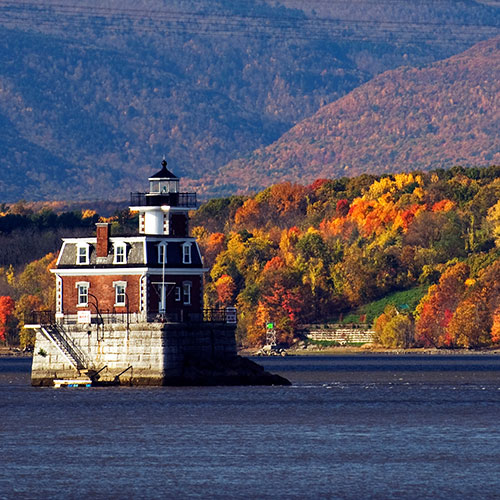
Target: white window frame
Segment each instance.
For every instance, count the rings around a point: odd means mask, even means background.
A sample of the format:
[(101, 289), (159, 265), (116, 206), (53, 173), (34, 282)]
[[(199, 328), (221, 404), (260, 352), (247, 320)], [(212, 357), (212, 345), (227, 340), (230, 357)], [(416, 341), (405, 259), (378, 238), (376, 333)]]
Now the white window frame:
[(158, 262), (159, 264), (163, 264), (168, 262), (167, 249), (167, 245), (169, 245), (165, 242), (162, 242), (157, 245), (158, 250)]
[(160, 193), (160, 181), (158, 180), (151, 180), (150, 183), (150, 193)]
[[(90, 253), (89, 248), (89, 244), (78, 244), (77, 246), (76, 263), (78, 265), (88, 265), (89, 263), (89, 255)], [(83, 253), (80, 252), (83, 250)], [(80, 258), (83, 257), (83, 259)]]
[[(114, 246), (114, 264), (125, 264), (127, 263), (127, 259), (126, 244), (121, 242), (119, 243), (115, 243)], [(120, 253), (118, 252), (121, 251)]]
[(182, 260), (183, 264), (191, 264), (192, 262), (192, 250), (191, 252), (192, 243), (184, 243), (182, 247), (183, 248), (182, 255)]
[(170, 216), (168, 212), (163, 214), (163, 234), (165, 235), (169, 235), (170, 231)]
[(192, 282), (188, 281), (184, 281), (186, 282), (183, 282), (182, 290), (183, 302), (184, 305), (191, 305), (191, 296)]
[[(127, 297), (126, 294), (127, 282), (125, 281), (117, 281), (112, 283), (115, 290), (115, 301), (114, 306), (126, 306)], [(123, 301), (119, 301), (119, 295), (123, 295)], [(123, 292), (119, 292), (120, 288), (123, 288)]]
[(176, 286), (175, 289), (175, 301), (177, 302), (181, 302), (182, 298), (181, 292), (181, 288), (180, 286)]
[[(89, 287), (90, 286), (89, 282), (76, 282), (75, 286), (77, 290), (77, 307), (88, 307)], [(80, 300), (84, 297), (86, 297), (86, 301), (84, 302)], [(85, 290), (85, 293), (81, 293), (82, 290)]]

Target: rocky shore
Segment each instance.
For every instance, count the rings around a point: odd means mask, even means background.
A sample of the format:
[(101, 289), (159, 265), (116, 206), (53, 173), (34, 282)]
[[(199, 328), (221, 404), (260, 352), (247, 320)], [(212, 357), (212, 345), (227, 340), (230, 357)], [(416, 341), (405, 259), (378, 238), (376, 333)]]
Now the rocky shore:
[(182, 376), (166, 378), (163, 385), (186, 386), (223, 386), (264, 385), (269, 386), (273, 385), (286, 386), (291, 385), (291, 382), (285, 378), (278, 375), (267, 372), (262, 366), (245, 357), (239, 356), (235, 356), (234, 358), (217, 360), (201, 359), (186, 359), (184, 366)]
[[(470, 349), (448, 349), (426, 348), (389, 349), (369, 344), (360, 347), (354, 346), (339, 346), (329, 347), (310, 344), (306, 347), (302, 346), (294, 346), (286, 350), (286, 355), (299, 356), (317, 355), (334, 356), (365, 354), (363, 355), (376, 354), (399, 355), (468, 355), (472, 356), (489, 355), (500, 355), (500, 348)], [(256, 356), (260, 349), (248, 348), (239, 350), (239, 354), (243, 356)]]
[(0, 357), (32, 357), (33, 353), (32, 352), (24, 351), (18, 348), (12, 347), (7, 347), (1, 346), (0, 349)]

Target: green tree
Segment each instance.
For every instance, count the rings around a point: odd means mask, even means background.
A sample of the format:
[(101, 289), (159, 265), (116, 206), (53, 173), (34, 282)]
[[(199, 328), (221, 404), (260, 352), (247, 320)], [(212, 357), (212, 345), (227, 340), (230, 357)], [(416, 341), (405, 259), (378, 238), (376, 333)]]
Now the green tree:
[(376, 319), (374, 326), (376, 342), (387, 348), (408, 348), (414, 344), (415, 329), (413, 320), (410, 315), (401, 313), (395, 305), (387, 305), (383, 314)]

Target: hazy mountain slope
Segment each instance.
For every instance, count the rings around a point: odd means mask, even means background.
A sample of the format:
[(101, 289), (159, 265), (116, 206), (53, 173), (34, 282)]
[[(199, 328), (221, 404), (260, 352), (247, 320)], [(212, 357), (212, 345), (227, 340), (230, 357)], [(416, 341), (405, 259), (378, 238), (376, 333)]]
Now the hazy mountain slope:
[[(427, 33), (432, 32), (432, 24), (439, 20), (450, 29), (467, 30), (467, 26), (478, 24), (494, 24), (494, 20), (490, 17), (485, 15), (485, 11), (478, 10), (472, 13), (471, 8), (481, 3), (496, 6), (500, 3), (498, 0), (485, 1), (463, 0), (459, 2), (451, 0), (414, 0), (410, 1), (380, 0), (375, 1), (357, 0), (270, 0), (269, 3), (280, 4), (289, 8), (301, 10), (311, 16), (320, 16), (332, 19), (356, 19), (362, 21), (392, 23), (406, 22), (417, 26), (423, 23), (427, 24)], [(449, 16), (453, 10), (453, 19)]]
[(376, 173), (420, 169), (424, 170), (455, 165), (470, 165), (483, 166), (500, 163), (500, 59), (500, 38), (478, 44), (464, 53), (421, 69), (406, 67), (386, 72), (337, 101), (322, 108), (312, 117), (299, 123), (272, 145), (255, 152), (247, 158), (231, 162), (222, 169), (219, 175), (230, 188), (239, 187), (245, 189), (258, 188), (284, 179), (308, 182), (320, 177), (333, 177), (358, 175), (365, 172)]
[[(405, 64), (420, 65), (458, 52), (485, 36), (484, 30), (499, 24), (498, 10), (469, 1), (458, 3), (448, 0), (426, 6), (426, 19), (435, 19), (436, 25), (459, 24), (467, 17), (471, 24), (459, 38), (444, 29), (411, 39), (407, 24), (395, 24), (386, 29), (380, 17), (376, 27), (370, 24), (338, 25), (309, 13), (254, 1), (204, 0), (157, 0), (139, 1), (53, 0), (18, 2), (6, 0), (0, 2), (0, 113), (7, 122), (0, 135), (1, 200), (34, 199), (126, 198), (130, 189), (137, 189), (165, 153), (172, 169), (201, 191), (212, 189), (209, 175), (231, 160), (272, 143), (295, 124), (385, 70)], [(344, 19), (354, 19), (374, 2), (363, 0), (343, 9)], [(406, 14), (413, 23), (420, 16), (416, 9)], [(393, 13), (386, 11), (388, 21)]]

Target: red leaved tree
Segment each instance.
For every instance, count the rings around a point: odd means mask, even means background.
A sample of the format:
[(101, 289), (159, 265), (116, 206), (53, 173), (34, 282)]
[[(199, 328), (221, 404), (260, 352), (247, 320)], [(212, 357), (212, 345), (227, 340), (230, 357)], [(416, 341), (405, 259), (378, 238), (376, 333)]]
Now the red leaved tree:
[(339, 217), (344, 217), (348, 214), (350, 206), (349, 201), (346, 199), (339, 199), (336, 205), (336, 212)]
[(234, 301), (234, 296), (236, 289), (236, 285), (232, 277), (224, 273), (215, 283), (215, 287), (217, 294), (218, 300), (218, 304), (223, 307), (231, 306)]
[(14, 314), (15, 307), (15, 303), (13, 299), (9, 296), (0, 296), (0, 341), (9, 343), (13, 343), (16, 324), (16, 320)]

